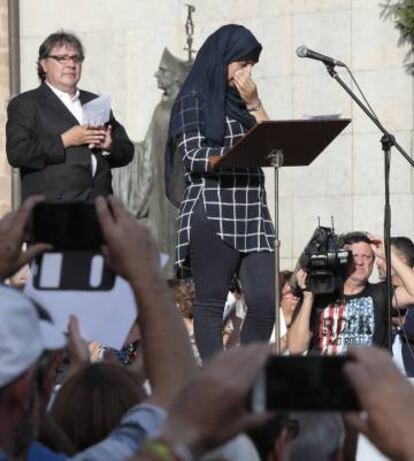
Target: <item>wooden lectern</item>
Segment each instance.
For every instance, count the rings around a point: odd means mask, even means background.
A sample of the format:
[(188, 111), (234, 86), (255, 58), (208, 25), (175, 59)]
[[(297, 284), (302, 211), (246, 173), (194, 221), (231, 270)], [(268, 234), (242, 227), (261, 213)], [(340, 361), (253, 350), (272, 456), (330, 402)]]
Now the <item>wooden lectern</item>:
[(280, 325), (279, 304), (281, 287), (279, 278), (280, 268), (279, 212), (279, 170), (282, 166), (307, 166), (324, 150), (351, 121), (350, 119), (311, 119), (307, 120), (267, 121), (259, 123), (249, 130), (233, 147), (226, 155), (210, 157), (210, 163), (214, 169), (233, 167), (237, 168), (252, 167), (272, 167), (274, 171), (274, 199), (275, 229), (274, 256), (275, 260), (275, 323), (276, 353), (280, 352)]

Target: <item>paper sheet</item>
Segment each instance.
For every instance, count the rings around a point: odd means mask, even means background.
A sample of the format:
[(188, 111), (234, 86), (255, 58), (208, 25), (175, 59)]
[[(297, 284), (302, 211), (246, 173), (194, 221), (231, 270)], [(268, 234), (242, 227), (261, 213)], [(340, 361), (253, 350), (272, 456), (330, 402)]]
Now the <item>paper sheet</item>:
[(83, 123), (88, 124), (92, 126), (102, 126), (109, 121), (110, 117), (111, 99), (109, 95), (103, 95), (87, 103), (82, 106), (83, 110)]
[(336, 113), (322, 114), (313, 114), (307, 113), (309, 114), (303, 114), (302, 118), (306, 120), (337, 120), (341, 118), (342, 112), (334, 112)]

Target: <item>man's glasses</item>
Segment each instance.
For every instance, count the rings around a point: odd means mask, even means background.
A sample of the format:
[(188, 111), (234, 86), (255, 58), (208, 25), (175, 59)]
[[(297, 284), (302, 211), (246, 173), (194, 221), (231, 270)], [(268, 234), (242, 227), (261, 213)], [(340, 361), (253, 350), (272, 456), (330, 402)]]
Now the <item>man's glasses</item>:
[(48, 59), (49, 58), (53, 59), (59, 63), (64, 64), (62, 63), (67, 63), (72, 60), (74, 64), (78, 64), (82, 62), (84, 59), (84, 57), (80, 55), (48, 55)]

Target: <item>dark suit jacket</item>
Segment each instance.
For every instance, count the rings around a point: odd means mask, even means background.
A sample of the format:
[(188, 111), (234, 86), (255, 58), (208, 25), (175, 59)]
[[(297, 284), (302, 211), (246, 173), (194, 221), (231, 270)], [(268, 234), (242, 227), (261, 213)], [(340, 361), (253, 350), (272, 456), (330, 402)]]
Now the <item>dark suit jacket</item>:
[(407, 310), (405, 322), (403, 328), (405, 331), (405, 335), (403, 334), (401, 335), (402, 345), (402, 357), (407, 377), (414, 377), (414, 358), (413, 354), (414, 348), (414, 307), (410, 306)]
[[(8, 119), (6, 127), (6, 150), (9, 164), (20, 169), (22, 184), (22, 199), (34, 194), (44, 194), (49, 201), (69, 201), (73, 200), (92, 201), (97, 195), (107, 195), (112, 193), (111, 168), (124, 166), (130, 162), (133, 156), (134, 148), (123, 127), (115, 119), (111, 112), (111, 118), (113, 146), (109, 155), (103, 155), (99, 149), (93, 150), (97, 160), (96, 174), (92, 177), (91, 152), (86, 145), (64, 148), (60, 135), (78, 123), (76, 119), (49, 87), (45, 83), (36, 89), (21, 94), (11, 100), (8, 106)], [(98, 96), (85, 91), (80, 91), (80, 100), (83, 105)]]

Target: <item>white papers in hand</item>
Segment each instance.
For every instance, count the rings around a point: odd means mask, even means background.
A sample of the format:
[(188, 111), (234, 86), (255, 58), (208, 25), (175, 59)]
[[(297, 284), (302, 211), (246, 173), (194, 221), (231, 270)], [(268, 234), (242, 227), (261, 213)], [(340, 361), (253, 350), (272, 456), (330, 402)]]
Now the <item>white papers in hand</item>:
[(109, 121), (110, 117), (111, 99), (109, 95), (103, 95), (87, 103), (82, 106), (83, 110), (83, 123), (92, 126), (102, 126)]

